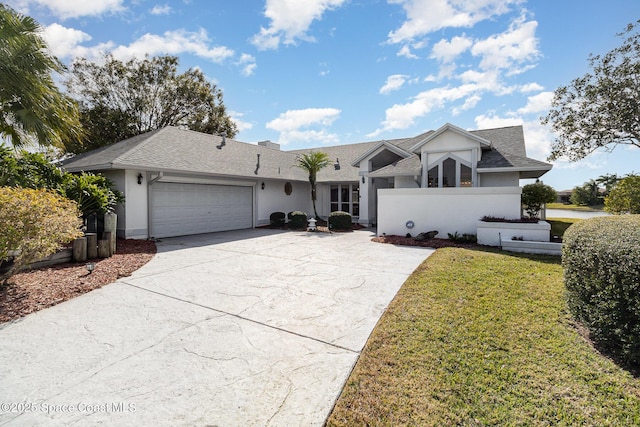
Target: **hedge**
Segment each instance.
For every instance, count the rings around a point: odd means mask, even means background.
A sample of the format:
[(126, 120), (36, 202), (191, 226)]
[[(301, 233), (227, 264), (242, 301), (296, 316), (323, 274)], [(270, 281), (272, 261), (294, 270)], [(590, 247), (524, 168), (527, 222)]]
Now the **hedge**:
[(270, 225), (274, 227), (283, 227), (285, 224), (285, 220), (286, 214), (283, 212), (274, 212), (270, 214)]
[(567, 229), (564, 235), (562, 263), (563, 264), (568, 305), (573, 315), (588, 328), (594, 342), (622, 361), (634, 367), (640, 367), (640, 215), (625, 215), (594, 218), (577, 222)]
[(307, 215), (305, 212), (297, 211), (293, 211), (287, 215), (289, 219), (290, 228), (295, 229), (305, 229), (307, 226)]
[(352, 218), (350, 214), (346, 212), (342, 211), (335, 211), (330, 214), (329, 219), (329, 227), (334, 230), (352, 230)]

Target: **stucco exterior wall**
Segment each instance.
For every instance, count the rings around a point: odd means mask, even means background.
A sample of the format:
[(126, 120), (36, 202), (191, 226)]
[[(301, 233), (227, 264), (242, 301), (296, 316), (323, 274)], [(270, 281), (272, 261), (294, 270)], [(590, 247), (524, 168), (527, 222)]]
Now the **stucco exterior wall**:
[(419, 181), (417, 183), (416, 180), (413, 176), (397, 176), (394, 180), (394, 188), (420, 188)]
[[(292, 186), (292, 191), (290, 195), (285, 194), (285, 183), (288, 181), (273, 181), (265, 180), (256, 183), (256, 191), (257, 225), (262, 225), (269, 224), (269, 218), (272, 213), (277, 211), (286, 213), (297, 210), (306, 212), (308, 216), (313, 216), (313, 211), (310, 192), (310, 185), (305, 182), (300, 182), (290, 181)], [(265, 184), (265, 189), (260, 188), (263, 181)]]
[[(408, 189), (391, 189), (378, 191), (378, 220), (377, 235), (404, 235), (409, 232), (414, 236), (421, 232), (436, 230), (440, 233), (436, 237), (447, 238), (447, 233), (465, 233), (476, 234), (476, 226), (479, 219), (486, 215), (511, 219), (520, 218), (520, 209), (521, 187), (499, 187), (489, 188), (475, 187), (473, 188), (430, 188)], [(407, 228), (406, 222), (411, 220), (414, 224), (413, 228)]]
[[(134, 170), (114, 170), (102, 172), (103, 174), (112, 181), (115, 185), (125, 196), (125, 203), (116, 207), (115, 213), (117, 214), (117, 233), (119, 237), (137, 239), (146, 239), (148, 236), (148, 218), (147, 214), (148, 198), (147, 186), (149, 178), (145, 172)], [(142, 184), (137, 184), (138, 176), (141, 172), (143, 176), (143, 180)]]
[(519, 172), (504, 172), (502, 173), (484, 173), (480, 174), (480, 187), (510, 187), (519, 186)]

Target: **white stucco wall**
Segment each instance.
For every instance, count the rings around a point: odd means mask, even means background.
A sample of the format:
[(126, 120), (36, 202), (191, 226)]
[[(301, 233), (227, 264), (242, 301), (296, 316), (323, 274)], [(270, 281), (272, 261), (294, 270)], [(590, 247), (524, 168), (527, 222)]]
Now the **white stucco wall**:
[(484, 173), (480, 174), (480, 187), (508, 187), (519, 186), (519, 172), (504, 172), (502, 173)]
[[(510, 219), (520, 218), (520, 209), (521, 187), (500, 187), (488, 188), (476, 187), (474, 188), (431, 188), (409, 189), (391, 189), (378, 191), (378, 223), (377, 231), (378, 235), (404, 235), (409, 232), (414, 236), (421, 232), (435, 230), (439, 231), (438, 237), (447, 239), (447, 233), (465, 233), (476, 234), (476, 222), (485, 215), (503, 217)], [(415, 225), (412, 230), (406, 227), (407, 221), (412, 221)]]
[(534, 242), (549, 242), (551, 228), (550, 223), (543, 221), (536, 223), (510, 223), (488, 222), (477, 221), (477, 236), (479, 244), (494, 246), (501, 246), (503, 241), (512, 241), (514, 237), (519, 238), (525, 241)]
[[(115, 211), (118, 216), (117, 221), (117, 233), (119, 237), (138, 239), (146, 239), (148, 236), (148, 225), (147, 208), (148, 196), (147, 189), (148, 177), (145, 172), (134, 170), (116, 170), (114, 171), (106, 171), (102, 173), (113, 182), (118, 190), (119, 190), (125, 195), (125, 201), (124, 205), (119, 205)], [(141, 172), (143, 176), (143, 180), (142, 184), (137, 184), (138, 176)]]
[[(269, 218), (272, 212), (282, 212), (286, 213), (297, 210), (306, 212), (309, 217), (313, 215), (313, 211), (311, 199), (310, 186), (307, 182), (301, 182), (289, 181), (292, 185), (292, 191), (290, 195), (286, 195), (284, 189), (286, 181), (275, 181), (266, 180), (257, 182), (256, 187), (257, 225), (262, 225), (269, 224)], [(264, 181), (266, 189), (262, 190), (261, 185)]]
[[(418, 188), (420, 187), (419, 182), (419, 177), (415, 178), (412, 176), (397, 176), (394, 180), (394, 188)], [(415, 182), (417, 178), (418, 182)]]

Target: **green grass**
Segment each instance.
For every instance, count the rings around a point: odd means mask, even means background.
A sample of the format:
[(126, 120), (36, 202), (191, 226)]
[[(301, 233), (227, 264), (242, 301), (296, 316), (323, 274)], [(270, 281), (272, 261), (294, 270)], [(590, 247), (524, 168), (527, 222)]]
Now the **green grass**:
[(482, 426), (489, 425), (512, 426), (615, 426), (640, 425), (640, 381), (599, 354), (577, 332), (566, 309), (561, 267), (558, 258), (526, 256), (456, 248), (439, 249), (416, 270), (403, 286), (372, 333), (328, 421), (328, 426), (418, 426)]
[(581, 220), (576, 218), (547, 218), (546, 221), (550, 223), (551, 227), (551, 236), (558, 236), (562, 238), (566, 229), (574, 223)]
[(556, 203), (550, 203), (546, 205), (546, 209), (561, 209), (565, 210), (588, 211), (602, 211), (604, 207), (603, 205), (595, 206), (583, 206), (570, 204)]

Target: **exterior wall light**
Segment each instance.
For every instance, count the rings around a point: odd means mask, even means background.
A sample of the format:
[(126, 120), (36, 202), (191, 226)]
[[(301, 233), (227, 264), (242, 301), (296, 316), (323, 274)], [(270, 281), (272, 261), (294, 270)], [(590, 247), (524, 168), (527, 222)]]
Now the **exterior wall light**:
[(265, 184), (266, 183), (262, 182), (261, 187), (262, 190), (266, 189), (265, 188)]
[(142, 184), (143, 178), (143, 176), (140, 172), (137, 177), (137, 182), (140, 186)]

